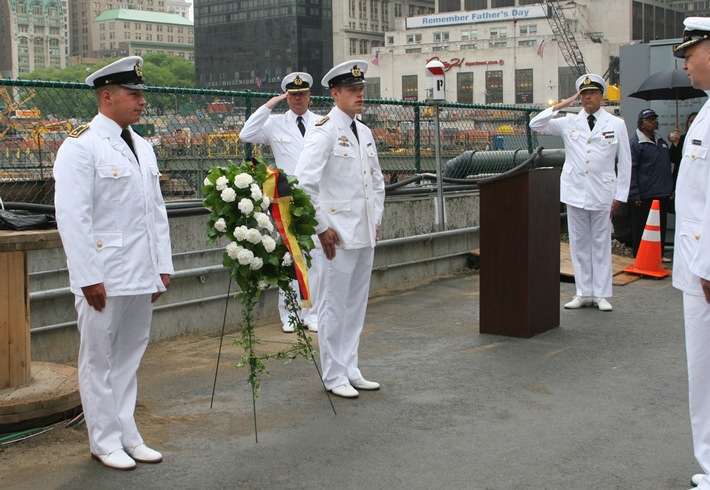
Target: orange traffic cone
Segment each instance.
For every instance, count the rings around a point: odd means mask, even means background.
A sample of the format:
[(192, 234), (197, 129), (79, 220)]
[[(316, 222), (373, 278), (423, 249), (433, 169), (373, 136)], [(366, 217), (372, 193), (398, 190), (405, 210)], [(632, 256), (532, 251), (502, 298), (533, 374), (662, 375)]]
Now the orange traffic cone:
[(624, 272), (627, 272), (661, 278), (671, 274), (671, 271), (662, 268), (662, 255), (660, 237), (660, 204), (658, 200), (654, 200), (652, 204), (634, 265), (625, 269)]

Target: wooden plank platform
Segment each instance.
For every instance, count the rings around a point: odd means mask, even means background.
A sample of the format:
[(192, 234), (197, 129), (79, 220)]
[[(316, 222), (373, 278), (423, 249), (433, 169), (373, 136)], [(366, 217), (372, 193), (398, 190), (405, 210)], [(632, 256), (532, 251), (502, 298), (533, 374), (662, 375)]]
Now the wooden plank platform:
[[(633, 265), (635, 259), (612, 254), (612, 266), (613, 284), (620, 286), (628, 284), (638, 279), (643, 276), (623, 272), (624, 269)], [(560, 275), (570, 279), (574, 278), (573, 268), (570, 255), (569, 247), (569, 243), (565, 242), (560, 242)], [(471, 255), (480, 256), (480, 249), (470, 250)]]

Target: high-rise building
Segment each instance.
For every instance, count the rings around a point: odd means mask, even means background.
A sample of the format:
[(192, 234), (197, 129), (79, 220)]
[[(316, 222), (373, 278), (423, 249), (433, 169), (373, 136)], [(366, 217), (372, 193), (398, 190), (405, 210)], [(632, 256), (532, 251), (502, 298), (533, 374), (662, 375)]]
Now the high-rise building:
[[(397, 18), (434, 13), (434, 0), (341, 0), (273, 0), (267, 1), (247, 0), (239, 2), (224, 0), (201, 0), (195, 7), (195, 49), (197, 85), (201, 87), (279, 91), (281, 78), (292, 71), (308, 71), (318, 81), (333, 65), (348, 59), (361, 58), (370, 60), (372, 48), (384, 45), (384, 33), (392, 28)], [(314, 93), (321, 93), (320, 83), (315, 83)]]
[(66, 65), (65, 45), (66, 41), (66, 20), (60, 0), (0, 0), (0, 73), (7, 78), (15, 78), (41, 67), (54, 67), (62, 70)]

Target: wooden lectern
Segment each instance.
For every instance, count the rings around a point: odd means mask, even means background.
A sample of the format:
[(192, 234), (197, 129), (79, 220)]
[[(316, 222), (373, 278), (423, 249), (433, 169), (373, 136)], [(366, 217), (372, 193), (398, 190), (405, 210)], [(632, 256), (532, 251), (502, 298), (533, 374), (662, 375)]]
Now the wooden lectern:
[(513, 173), (480, 181), (480, 333), (485, 333), (528, 338), (559, 326), (560, 318), (559, 276), (560, 270), (560, 239), (559, 168), (541, 168)]

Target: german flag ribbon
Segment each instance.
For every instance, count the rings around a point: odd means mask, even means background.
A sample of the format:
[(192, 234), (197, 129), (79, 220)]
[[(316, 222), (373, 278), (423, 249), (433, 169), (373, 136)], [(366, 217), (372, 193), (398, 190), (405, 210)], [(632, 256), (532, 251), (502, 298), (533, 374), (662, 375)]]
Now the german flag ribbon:
[(307, 266), (296, 237), (291, 230), (292, 217), (290, 210), (290, 205), (293, 200), (287, 176), (274, 169), (267, 167), (267, 177), (263, 185), (263, 193), (271, 200), (270, 211), (278, 230), (292, 257), (300, 292), (301, 300), (300, 304), (301, 308), (308, 308), (312, 306), (310, 297)]

